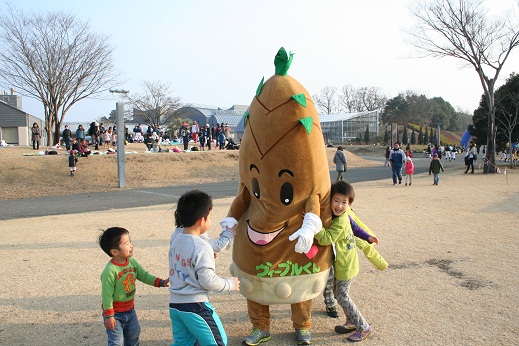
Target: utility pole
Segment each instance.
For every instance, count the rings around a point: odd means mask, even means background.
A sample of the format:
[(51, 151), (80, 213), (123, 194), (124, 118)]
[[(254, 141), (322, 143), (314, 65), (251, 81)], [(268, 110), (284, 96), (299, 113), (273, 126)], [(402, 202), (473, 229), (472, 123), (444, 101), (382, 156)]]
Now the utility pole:
[[(126, 188), (125, 162), (125, 151), (124, 147), (125, 143), (124, 112), (124, 102), (117, 102), (116, 107), (117, 145), (117, 157), (118, 179), (118, 188)], [(117, 93), (125, 95), (129, 93), (129, 91), (123, 90), (108, 90), (112, 93)]]
[(437, 135), (437, 143), (439, 149), (440, 146), (440, 124), (438, 124)]

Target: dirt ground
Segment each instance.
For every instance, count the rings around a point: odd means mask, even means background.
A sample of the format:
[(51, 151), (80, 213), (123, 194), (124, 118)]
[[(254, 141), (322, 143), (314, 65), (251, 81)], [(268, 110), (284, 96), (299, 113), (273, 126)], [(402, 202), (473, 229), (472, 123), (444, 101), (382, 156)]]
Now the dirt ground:
[[(519, 306), (519, 278), (517, 269), (519, 190), (519, 175), (516, 169), (505, 174), (483, 175), (479, 169), (474, 175), (464, 175), (460, 169), (442, 173), (439, 186), (432, 186), (432, 177), (422, 174), (416, 175), (412, 187), (392, 186), (389, 180), (355, 183), (356, 198), (353, 207), (357, 214), (380, 238), (378, 250), (389, 263), (389, 268), (380, 273), (360, 254), (361, 270), (352, 287), (351, 295), (376, 332), (362, 343), (367, 345), (518, 345), (519, 325), (517, 321)], [(167, 254), (175, 204), (138, 208), (10, 220), (0, 222), (0, 256), (4, 272), (0, 294), (0, 345), (106, 345), (106, 335), (102, 324), (99, 276), (108, 259), (95, 242), (102, 228), (117, 225), (129, 228), (135, 246), (134, 257), (151, 273), (165, 277), (168, 271)], [(7, 154), (9, 147), (0, 150), (1, 191), (15, 185), (19, 197), (32, 197), (27, 189), (70, 192), (82, 180), (90, 180), (99, 190), (115, 184), (117, 173), (96, 168), (93, 163), (107, 163), (116, 158), (103, 156), (81, 159), (75, 179), (68, 177), (66, 156), (48, 157), (25, 157)], [(236, 153), (225, 151), (210, 153), (211, 160), (202, 153), (128, 154), (129, 186), (154, 183), (150, 176), (170, 177), (174, 182), (187, 163), (203, 166), (208, 179), (220, 179), (233, 171), (237, 180)], [(136, 308), (142, 329), (140, 345), (169, 345), (172, 341), (167, 290), (140, 284), (137, 289)], [(244, 297), (236, 293), (211, 294), (211, 300), (223, 322), (231, 345), (239, 345), (243, 336), (250, 332), (251, 326), (248, 320)], [(314, 300), (311, 332), (314, 345), (342, 345), (346, 337), (333, 333), (334, 326), (345, 322), (342, 310), (338, 320), (325, 316), (323, 300), (319, 297)], [(295, 345), (288, 304), (271, 306), (272, 320), (272, 340), (265, 345)], [(217, 272), (227, 278), (232, 252), (225, 250), (217, 257)], [(215, 200), (213, 221), (225, 216), (233, 198)], [(142, 160), (149, 169), (138, 173), (132, 172), (130, 162)], [(165, 171), (157, 173), (155, 162), (158, 158)], [(216, 237), (219, 232), (215, 223), (209, 234)], [(6, 174), (13, 181), (5, 182)], [(203, 158), (202, 163), (194, 157)]]
[[(28, 147), (0, 147), (0, 200), (103, 191), (108, 191), (118, 189), (117, 154), (95, 155), (78, 158), (76, 177), (70, 177), (68, 165), (68, 156), (65, 149), (51, 149), (57, 151), (58, 155), (33, 156), (37, 152)], [(193, 151), (180, 153), (168, 152), (152, 153), (146, 152), (144, 144), (133, 143), (126, 146), (125, 165), (127, 188), (159, 187), (184, 184), (188, 185), (226, 180), (238, 180), (238, 168), (239, 150), (230, 150)], [(346, 150), (349, 167), (364, 167), (379, 164), (361, 158)], [(335, 167), (332, 162), (336, 148), (327, 148), (330, 167)], [(368, 153), (373, 149), (367, 145), (363, 152)], [(164, 149), (171, 150), (176, 146), (165, 146)], [(376, 147), (383, 152), (384, 148)], [(45, 152), (45, 147), (40, 151)]]

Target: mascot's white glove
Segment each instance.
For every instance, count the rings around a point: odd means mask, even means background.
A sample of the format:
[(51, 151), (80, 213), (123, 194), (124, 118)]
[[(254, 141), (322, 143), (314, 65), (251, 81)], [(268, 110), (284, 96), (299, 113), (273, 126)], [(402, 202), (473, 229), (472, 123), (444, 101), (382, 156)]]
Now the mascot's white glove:
[(236, 227), (238, 223), (238, 222), (235, 218), (231, 217), (227, 217), (222, 220), (219, 223), (222, 228), (222, 231), (227, 230), (231, 231), (234, 235), (235, 233), (234, 227)]
[(308, 253), (312, 247), (314, 236), (317, 233), (322, 229), (322, 222), (320, 218), (315, 214), (311, 213), (306, 213), (304, 217), (303, 223), (301, 228), (290, 236), (288, 240), (292, 241), (298, 238), (298, 240), (295, 246), (295, 251), (299, 253)]

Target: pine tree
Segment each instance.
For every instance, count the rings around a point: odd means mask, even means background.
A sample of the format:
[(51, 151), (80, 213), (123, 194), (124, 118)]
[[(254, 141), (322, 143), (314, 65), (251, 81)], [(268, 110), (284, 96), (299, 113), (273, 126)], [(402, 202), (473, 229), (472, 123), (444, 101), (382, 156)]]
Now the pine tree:
[(369, 129), (369, 125), (367, 125), (366, 128), (364, 135), (364, 138), (365, 144), (369, 144), (370, 142), (370, 136)]
[(420, 127), (418, 137), (418, 144), (422, 145), (427, 143), (424, 143), (424, 138), (423, 134), (422, 125), (420, 125)]
[(416, 144), (416, 134), (414, 128), (412, 129), (411, 140), (411, 144), (414, 144), (412, 145)]
[(427, 130), (427, 126), (425, 129), (425, 133), (424, 137), (423, 144), (426, 145), (430, 143), (429, 140), (428, 132)]
[(408, 128), (407, 124), (405, 127), (404, 125), (404, 128), (402, 140), (402, 144), (408, 144), (409, 140), (407, 132), (407, 126)]
[(436, 143), (433, 129), (431, 126), (429, 136), (429, 141), (433, 144), (435, 144)]
[(386, 126), (384, 135), (384, 139), (383, 140), (386, 145), (389, 141), (389, 134), (387, 126)]

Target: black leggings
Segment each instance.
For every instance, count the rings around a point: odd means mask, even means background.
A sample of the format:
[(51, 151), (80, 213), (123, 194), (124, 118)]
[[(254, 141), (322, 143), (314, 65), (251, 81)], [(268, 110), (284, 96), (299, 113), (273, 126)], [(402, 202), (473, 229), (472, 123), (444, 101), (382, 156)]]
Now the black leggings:
[(468, 161), (467, 168), (465, 172), (466, 174), (471, 166), (471, 173), (475, 172), (474, 171), (474, 160), (473, 158), (469, 158)]

